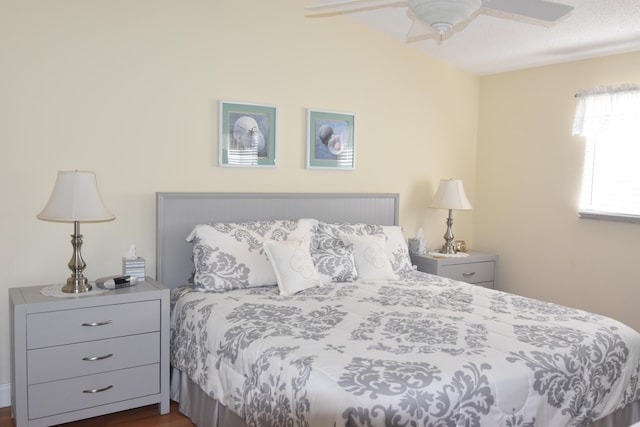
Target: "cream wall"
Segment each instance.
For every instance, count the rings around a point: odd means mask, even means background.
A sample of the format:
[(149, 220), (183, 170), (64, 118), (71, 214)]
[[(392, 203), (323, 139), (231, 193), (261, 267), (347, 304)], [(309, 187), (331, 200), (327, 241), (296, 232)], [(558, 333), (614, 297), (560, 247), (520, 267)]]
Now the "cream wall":
[(500, 268), (497, 287), (503, 290), (585, 309), (613, 317), (640, 331), (640, 317), (637, 306), (640, 299), (640, 283), (636, 272), (640, 258), (640, 224), (578, 219), (577, 210), (585, 144), (583, 138), (571, 136), (572, 121), (576, 103), (574, 95), (579, 89), (607, 85), (639, 82), (640, 52), (538, 68), (481, 78), (480, 108), (473, 237), (476, 246), (495, 251), (500, 254)]
[[(462, 178), (472, 202), (474, 198), (475, 154), (479, 78), (425, 57), (346, 18), (304, 18), (304, 3), (297, 0), (176, 1), (170, 0), (61, 0), (51, 1), (3, 0), (0, 4), (0, 189), (2, 196), (0, 256), (0, 386), (9, 382), (9, 324), (7, 288), (61, 282), (67, 278), (72, 225), (38, 221), (35, 217), (47, 201), (58, 170), (95, 170), (105, 203), (118, 215), (114, 222), (82, 225), (87, 277), (94, 278), (120, 272), (120, 258), (134, 242), (152, 275), (155, 268), (155, 191), (241, 191), (398, 192), (401, 196), (401, 221), (409, 235), (424, 226), (430, 247), (441, 243), (446, 212), (426, 209), (439, 178)], [(221, 168), (217, 166), (217, 108), (219, 99), (277, 105), (279, 114), (277, 168)], [(352, 112), (356, 115), (356, 171), (305, 170), (305, 120), (307, 107)], [(471, 240), (472, 213), (456, 215), (455, 236)]]

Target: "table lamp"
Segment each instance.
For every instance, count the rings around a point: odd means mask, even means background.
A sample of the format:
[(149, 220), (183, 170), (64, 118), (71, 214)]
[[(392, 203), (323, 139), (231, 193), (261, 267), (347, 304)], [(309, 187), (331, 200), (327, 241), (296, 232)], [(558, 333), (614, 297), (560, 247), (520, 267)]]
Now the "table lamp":
[(447, 229), (444, 235), (445, 243), (440, 250), (440, 253), (449, 254), (455, 254), (456, 251), (453, 239), (452, 227), (453, 221), (452, 214), (452, 210), (470, 210), (472, 207), (464, 191), (462, 180), (447, 179), (442, 179), (440, 183), (435, 195), (430, 205), (433, 208), (448, 209)]
[(44, 208), (36, 217), (41, 220), (57, 222), (74, 222), (74, 232), (71, 236), (71, 243), (73, 247), (73, 253), (68, 265), (72, 273), (61, 290), (67, 293), (82, 293), (93, 289), (83, 274), (86, 265), (81, 255), (82, 237), (80, 233), (80, 222), (101, 222), (113, 220), (116, 216), (103, 204), (97, 185), (96, 177), (94, 172), (80, 171), (59, 171), (55, 185), (48, 202)]

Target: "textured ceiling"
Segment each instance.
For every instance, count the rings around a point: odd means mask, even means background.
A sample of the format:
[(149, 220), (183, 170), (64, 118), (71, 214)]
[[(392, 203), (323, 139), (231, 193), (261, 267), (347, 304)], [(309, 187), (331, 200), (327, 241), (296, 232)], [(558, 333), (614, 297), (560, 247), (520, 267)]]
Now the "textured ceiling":
[[(555, 23), (548, 23), (483, 9), (468, 20), (451, 29), (443, 41), (426, 27), (423, 31), (411, 31), (412, 36), (406, 40), (413, 21), (404, 2), (391, 0), (378, 0), (370, 4), (392, 4), (396, 7), (368, 8), (360, 6), (360, 11), (345, 14), (414, 48), (426, 54), (478, 75), (484, 75), (613, 54), (640, 50), (640, 0), (553, 0), (563, 4), (574, 6), (572, 11)], [(317, 19), (327, 20), (327, 26), (335, 16), (328, 14)], [(333, 0), (316, 0), (312, 4), (337, 1)]]

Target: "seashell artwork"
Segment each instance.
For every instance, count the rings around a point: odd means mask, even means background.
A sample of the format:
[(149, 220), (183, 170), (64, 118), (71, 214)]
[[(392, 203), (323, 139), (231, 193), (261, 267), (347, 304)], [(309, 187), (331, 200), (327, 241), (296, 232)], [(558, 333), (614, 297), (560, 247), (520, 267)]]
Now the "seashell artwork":
[(259, 151), (264, 149), (265, 144), (265, 140), (264, 136), (260, 130), (257, 122), (254, 118), (247, 116), (242, 116), (236, 120), (232, 129), (231, 148), (238, 149), (253, 149)]

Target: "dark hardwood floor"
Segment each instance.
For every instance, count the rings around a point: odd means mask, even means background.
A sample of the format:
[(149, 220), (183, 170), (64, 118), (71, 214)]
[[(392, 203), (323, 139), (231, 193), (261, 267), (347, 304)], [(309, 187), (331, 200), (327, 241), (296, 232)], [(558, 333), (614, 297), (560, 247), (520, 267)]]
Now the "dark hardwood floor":
[[(171, 401), (170, 414), (159, 415), (156, 404), (88, 419), (65, 424), (61, 425), (67, 427), (105, 427), (109, 426), (130, 427), (193, 427), (194, 425), (189, 419), (178, 411), (178, 403)], [(16, 425), (11, 417), (10, 407), (0, 408), (0, 427), (12, 427)]]

